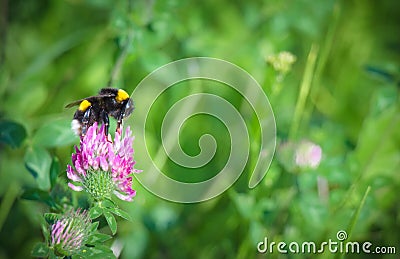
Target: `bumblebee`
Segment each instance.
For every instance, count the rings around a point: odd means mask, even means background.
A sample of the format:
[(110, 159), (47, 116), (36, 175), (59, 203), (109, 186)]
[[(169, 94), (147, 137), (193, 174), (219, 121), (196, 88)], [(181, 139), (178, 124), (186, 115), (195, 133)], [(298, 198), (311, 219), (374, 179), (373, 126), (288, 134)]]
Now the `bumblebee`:
[(72, 130), (79, 136), (84, 136), (86, 133), (88, 128), (96, 122), (105, 125), (105, 135), (108, 136), (109, 124), (109, 115), (116, 119), (117, 121), (116, 131), (120, 131), (120, 127), (123, 119), (129, 116), (133, 112), (134, 108), (133, 102), (125, 90), (114, 88), (102, 88), (97, 96), (92, 96), (79, 100), (73, 102), (66, 105), (65, 108), (68, 108), (79, 105), (77, 110), (74, 115), (71, 125)]

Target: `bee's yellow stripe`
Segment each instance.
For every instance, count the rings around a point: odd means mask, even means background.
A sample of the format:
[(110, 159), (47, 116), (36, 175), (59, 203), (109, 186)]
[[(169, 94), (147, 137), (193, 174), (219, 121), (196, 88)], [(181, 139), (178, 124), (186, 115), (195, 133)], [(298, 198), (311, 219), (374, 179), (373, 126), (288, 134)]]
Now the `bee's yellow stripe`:
[(119, 89), (117, 94), (116, 98), (115, 98), (117, 102), (121, 102), (126, 100), (129, 99), (129, 95), (123, 90)]
[(78, 109), (81, 111), (86, 111), (88, 108), (89, 107), (92, 105), (89, 101), (85, 100), (83, 100), (80, 104)]

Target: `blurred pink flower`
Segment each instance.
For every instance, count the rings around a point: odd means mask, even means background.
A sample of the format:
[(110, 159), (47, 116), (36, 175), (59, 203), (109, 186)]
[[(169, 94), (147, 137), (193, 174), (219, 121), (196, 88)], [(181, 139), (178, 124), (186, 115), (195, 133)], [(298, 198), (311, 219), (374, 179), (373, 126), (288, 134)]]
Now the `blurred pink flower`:
[(295, 152), (295, 162), (297, 166), (302, 167), (309, 167), (314, 169), (318, 167), (320, 163), (322, 156), (322, 150), (320, 146), (309, 141), (305, 140), (302, 140), (298, 145)]
[(99, 200), (110, 197), (113, 192), (120, 200), (131, 201), (137, 192), (132, 189), (132, 173), (137, 173), (141, 171), (134, 169), (135, 162), (133, 158), (134, 151), (132, 146), (134, 138), (129, 127), (127, 127), (123, 138), (120, 132), (115, 133), (114, 142), (110, 142), (111, 136), (105, 136), (105, 128), (103, 124), (99, 130), (96, 122), (88, 130), (85, 136), (81, 137), (80, 144), (80, 149), (75, 145), (75, 153), (72, 154), (72, 166), (67, 164), (67, 177), (75, 183), (68, 183), (69, 187), (76, 191), (86, 190), (94, 199)]

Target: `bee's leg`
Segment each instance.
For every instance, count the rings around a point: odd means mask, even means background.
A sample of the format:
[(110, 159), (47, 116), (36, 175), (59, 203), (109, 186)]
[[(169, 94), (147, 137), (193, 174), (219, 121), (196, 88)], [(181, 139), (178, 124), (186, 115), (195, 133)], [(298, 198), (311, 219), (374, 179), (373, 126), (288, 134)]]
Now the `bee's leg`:
[(120, 126), (121, 126), (122, 122), (122, 120), (119, 120), (117, 121), (116, 132), (118, 132), (120, 135), (121, 131)]
[(122, 107), (117, 119), (117, 124), (116, 131), (119, 133), (121, 133), (120, 126), (121, 128), (123, 117), (124, 119), (125, 109), (126, 106), (125, 105)]
[(89, 107), (84, 113), (82, 120), (82, 136), (86, 136), (85, 135), (87, 131), (88, 126), (90, 119), (91, 111), (91, 107)]
[(101, 116), (103, 123), (105, 127), (105, 135), (108, 136), (109, 128), (109, 118), (107, 112), (104, 110), (101, 111)]

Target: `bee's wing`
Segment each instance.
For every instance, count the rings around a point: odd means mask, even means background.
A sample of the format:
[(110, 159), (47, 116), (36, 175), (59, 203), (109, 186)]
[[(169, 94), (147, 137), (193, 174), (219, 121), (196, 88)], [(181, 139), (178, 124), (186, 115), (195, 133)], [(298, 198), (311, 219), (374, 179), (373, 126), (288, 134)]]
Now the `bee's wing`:
[(92, 96), (88, 97), (83, 99), (77, 100), (66, 105), (65, 108), (71, 108), (71, 107), (79, 105), (82, 101), (86, 100), (90, 101), (97, 100), (100, 98), (107, 97), (113, 97), (116, 95), (110, 94), (100, 94), (102, 95), (98, 94), (100, 95)]
[(82, 100), (77, 100), (66, 105), (64, 108), (70, 108), (74, 106), (78, 105), (84, 100), (86, 99), (80, 99)]

